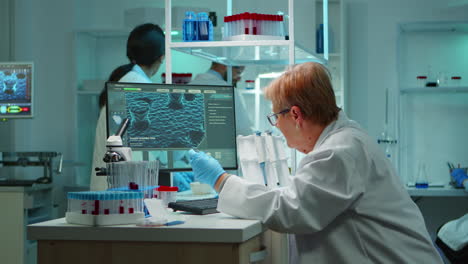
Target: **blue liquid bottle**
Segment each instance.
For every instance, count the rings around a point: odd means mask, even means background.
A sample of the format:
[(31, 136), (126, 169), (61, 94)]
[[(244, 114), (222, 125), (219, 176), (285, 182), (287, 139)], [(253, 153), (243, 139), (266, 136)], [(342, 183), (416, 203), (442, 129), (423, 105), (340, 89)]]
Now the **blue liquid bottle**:
[(183, 31), (183, 41), (191, 42), (192, 41), (196, 41), (198, 33), (197, 32), (197, 21), (195, 13), (192, 11), (186, 11), (185, 14), (182, 31)]
[(320, 54), (323, 53), (324, 53), (324, 28), (323, 24), (320, 24), (316, 32), (316, 53)]
[(206, 41), (213, 40), (213, 29), (212, 22), (208, 19), (208, 14), (204, 12), (201, 12), (197, 14), (198, 38), (198, 40), (202, 41)]

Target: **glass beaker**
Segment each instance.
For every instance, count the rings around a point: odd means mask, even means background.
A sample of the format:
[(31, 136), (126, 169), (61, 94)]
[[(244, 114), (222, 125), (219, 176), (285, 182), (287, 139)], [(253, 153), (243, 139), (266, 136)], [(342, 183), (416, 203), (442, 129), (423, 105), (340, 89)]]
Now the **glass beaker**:
[(419, 162), (416, 180), (415, 181), (415, 187), (418, 188), (427, 188), (429, 187), (427, 174), (426, 169), (426, 164), (423, 162)]

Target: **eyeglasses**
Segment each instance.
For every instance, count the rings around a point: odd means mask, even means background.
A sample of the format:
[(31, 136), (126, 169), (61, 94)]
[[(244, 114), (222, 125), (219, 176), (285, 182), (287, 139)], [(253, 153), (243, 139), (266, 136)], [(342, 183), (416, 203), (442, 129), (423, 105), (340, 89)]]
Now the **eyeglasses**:
[(269, 122), (272, 126), (276, 126), (277, 124), (277, 120), (279, 115), (282, 114), (288, 113), (290, 110), (290, 108), (286, 108), (288, 109), (281, 110), (280, 112), (276, 113), (274, 113), (267, 115), (267, 118)]

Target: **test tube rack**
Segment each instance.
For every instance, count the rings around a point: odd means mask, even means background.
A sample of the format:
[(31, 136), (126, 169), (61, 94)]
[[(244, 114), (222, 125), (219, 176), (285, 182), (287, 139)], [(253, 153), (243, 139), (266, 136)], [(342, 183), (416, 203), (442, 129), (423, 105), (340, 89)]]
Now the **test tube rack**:
[(140, 191), (102, 191), (98, 192), (72, 192), (68, 193), (68, 208), (66, 214), (66, 223), (93, 226), (100, 226), (126, 224), (134, 224), (139, 220), (145, 217), (143, 210), (143, 203), (144, 193)]

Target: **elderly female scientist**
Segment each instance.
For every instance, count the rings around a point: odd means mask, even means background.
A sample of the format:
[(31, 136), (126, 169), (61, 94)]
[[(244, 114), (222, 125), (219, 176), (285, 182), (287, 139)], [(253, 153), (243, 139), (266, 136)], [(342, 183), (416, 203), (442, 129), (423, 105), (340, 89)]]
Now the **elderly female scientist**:
[(344, 112), (337, 107), (328, 72), (325, 67), (317, 63), (306, 63), (293, 66), (266, 88), (265, 95), (272, 103), (274, 113), (268, 116), (271, 124), (279, 128), (287, 140), (288, 146), (306, 154), (299, 164), (296, 175), (292, 177), (290, 186), (273, 189), (246, 181), (239, 177), (227, 174), (215, 159), (202, 152), (191, 152), (191, 162), (196, 180), (211, 184), (219, 193), (218, 211), (242, 218), (259, 219), (269, 228), (281, 232), (293, 234), (291, 263), (443, 263), (427, 233), (422, 215), (400, 182), (388, 159), (381, 152), (373, 139), (366, 134), (357, 123), (347, 118)]

